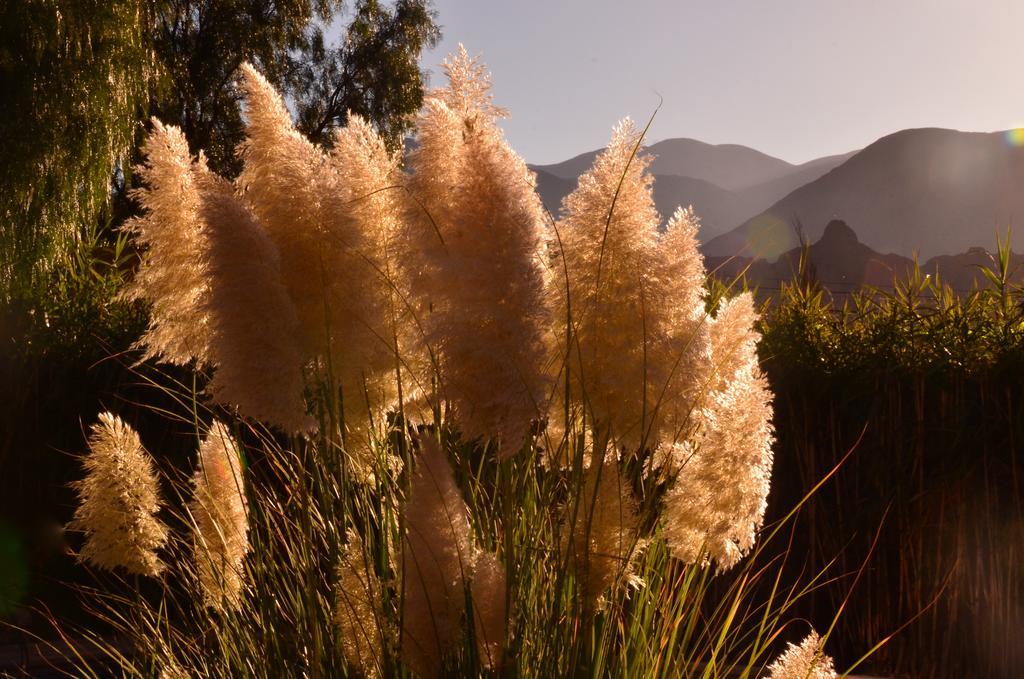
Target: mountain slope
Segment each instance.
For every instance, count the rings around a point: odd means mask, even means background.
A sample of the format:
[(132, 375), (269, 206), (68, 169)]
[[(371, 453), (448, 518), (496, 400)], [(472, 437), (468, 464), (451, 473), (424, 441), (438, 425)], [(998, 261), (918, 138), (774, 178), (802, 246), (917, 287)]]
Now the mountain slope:
[(777, 178), (744, 188), (740, 192), (753, 204), (757, 204), (762, 209), (771, 205), (775, 202), (798, 188), (823, 176), (855, 155), (857, 151), (820, 158), (797, 166), (789, 173)]
[[(649, 167), (652, 173), (689, 177), (706, 181), (729, 190), (741, 188), (774, 180), (793, 172), (797, 166), (744, 146), (732, 144), (713, 145), (691, 139), (678, 138), (661, 141), (646, 148), (642, 152), (656, 156)], [(557, 177), (574, 180), (589, 168), (600, 149), (581, 154), (560, 163), (533, 166)]]
[(543, 205), (552, 216), (557, 218), (560, 208), (562, 199), (576, 187), (576, 178), (568, 179), (557, 176), (549, 172), (533, 167), (537, 180), (536, 189)]
[[(1024, 149), (1007, 144), (1005, 133), (971, 133), (931, 128), (901, 131), (878, 140), (825, 175), (793, 191), (761, 213), (726, 234), (707, 242), (703, 250), (709, 256), (743, 255), (774, 259), (797, 243), (792, 223), (798, 218), (807, 228), (810, 241), (820, 237), (827, 222), (836, 217), (855, 224), (861, 241), (875, 250), (910, 256), (916, 250), (922, 259), (941, 254), (967, 251), (970, 247), (993, 242), (996, 230), (1003, 230), (1024, 216)], [(1024, 243), (1023, 229), (1016, 229), (1013, 242), (1019, 251)]]
[(654, 143), (645, 150), (656, 157), (651, 164), (651, 172), (660, 175), (674, 175), (700, 179), (729, 190), (735, 190), (777, 179), (791, 173), (797, 166), (745, 146), (733, 144), (712, 145), (692, 139), (676, 138)]
[[(712, 145), (690, 139), (670, 139), (655, 144), (644, 150), (656, 156), (650, 167), (655, 176), (654, 192), (656, 205), (663, 218), (668, 219), (677, 207), (693, 205), (703, 222), (699, 238), (705, 242), (744, 222), (796, 188), (821, 176), (848, 158), (851, 154), (825, 157), (796, 166), (740, 145)], [(562, 198), (574, 189), (578, 176), (588, 169), (599, 151), (590, 151), (558, 164), (530, 166), (537, 174), (539, 192), (545, 207), (556, 216)]]
[[(859, 241), (855, 232), (844, 221), (834, 220), (827, 224), (821, 237), (808, 248), (808, 257), (815, 279), (834, 294), (848, 293), (866, 284), (881, 288), (891, 288), (894, 277), (905, 277), (914, 264), (911, 259), (894, 254), (880, 254)], [(800, 266), (801, 248), (797, 247), (784, 252), (774, 263), (759, 258), (753, 261), (744, 257), (707, 257), (707, 268), (724, 280), (730, 280), (744, 273), (749, 284), (767, 292), (776, 291), (782, 282), (793, 281)]]
[(580, 154), (569, 159), (558, 163), (543, 165), (529, 165), (536, 172), (543, 172), (557, 178), (574, 181), (592, 165), (595, 158), (600, 152), (600, 150), (594, 150)]
[[(677, 207), (686, 207), (692, 204), (701, 218), (700, 240), (706, 241), (725, 232), (762, 208), (764, 204), (751, 202), (746, 196), (732, 192), (705, 181), (688, 177), (668, 175), (656, 175), (653, 189), (655, 204), (663, 219), (668, 219)], [(554, 216), (558, 215), (563, 197), (575, 189), (576, 179), (565, 179), (534, 167), (537, 178), (537, 190), (546, 209)]]
[(671, 217), (677, 208), (693, 206), (701, 221), (698, 238), (701, 242), (705, 242), (729, 230), (733, 224), (740, 223), (763, 207), (763, 203), (754, 203), (744, 194), (727, 190), (707, 181), (684, 176), (657, 174), (654, 180), (654, 199), (656, 207), (665, 220)]

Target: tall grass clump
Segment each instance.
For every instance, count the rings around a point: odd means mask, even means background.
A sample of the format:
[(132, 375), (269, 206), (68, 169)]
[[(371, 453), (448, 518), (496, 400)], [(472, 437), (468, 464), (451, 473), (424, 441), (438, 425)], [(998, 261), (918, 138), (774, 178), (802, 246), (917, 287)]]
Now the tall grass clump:
[(508, 146), (496, 119), (503, 113), (491, 103), (488, 77), (483, 67), (463, 51), (444, 64), (450, 84), (428, 95), (418, 122), (418, 147), (410, 154), (408, 187), (413, 200), (408, 202), (407, 233), (404, 274), (423, 326), (422, 341), (437, 360), (435, 407), (442, 401), (451, 409), (451, 418), (465, 438), (495, 442), (503, 457), (517, 453), (531, 431), (531, 424), (544, 418), (548, 386), (544, 338), (549, 306), (544, 291), (543, 230), (542, 211), (533, 176), (522, 159)]
[[(792, 548), (806, 554), (811, 570), (833, 561), (841, 572), (855, 571), (866, 553), (872, 552), (872, 565), (849, 600), (842, 583), (822, 588), (796, 606), (809, 619), (846, 602), (834, 635), (837, 656), (857, 652), (913, 618), (918, 620), (879, 651), (873, 661), (890, 672), (926, 677), (1016, 677), (1024, 660), (1016, 636), (1024, 617), (1024, 591), (1020, 588), (1024, 518), (1020, 492), (1024, 355), (1024, 293), (1015, 278), (1007, 243), (998, 242), (980, 286), (956, 292), (936, 273), (913, 269), (889, 290), (867, 289), (835, 299), (811, 279), (788, 284), (770, 301), (757, 327), (764, 334), (758, 350), (776, 397), (777, 461), (793, 474), (774, 478), (769, 519), (783, 515), (805, 490), (859, 441), (846, 472), (822, 487), (796, 522)], [(882, 525), (877, 537), (862, 527)]]
[[(199, 458), (191, 475), (163, 465), (168, 532), (159, 584), (89, 590), (91, 606), (130, 648), (93, 640), (127, 676), (651, 676), (763, 676), (785, 637), (793, 603), (822, 584), (827, 568), (781, 584), (780, 560), (761, 551), (783, 528), (762, 526), (772, 461), (772, 400), (755, 355), (757, 317), (750, 296), (739, 296), (707, 314), (695, 213), (683, 209), (659, 232), (639, 129), (624, 121), (554, 221), (544, 217), (531, 173), (503, 138), (484, 67), (462, 50), (446, 62), (448, 84), (428, 95), (405, 169), (370, 125), (354, 116), (329, 151), (312, 145), (296, 132), (283, 101), (251, 65), (240, 69), (249, 136), (239, 151), (245, 168), (235, 184), (214, 176), (199, 159), (183, 157), (176, 130), (154, 124), (151, 168), (166, 163), (178, 182), (151, 181), (140, 195), (147, 214), (132, 227), (148, 262), (132, 293), (162, 310), (142, 342), (144, 355), (176, 361), (185, 353), (213, 377), (205, 393), (179, 394), (167, 413), (194, 427)], [(181, 230), (195, 259), (160, 252), (165, 233)], [(164, 284), (178, 275), (200, 277), (191, 287)], [(193, 326), (180, 296), (195, 296)]]

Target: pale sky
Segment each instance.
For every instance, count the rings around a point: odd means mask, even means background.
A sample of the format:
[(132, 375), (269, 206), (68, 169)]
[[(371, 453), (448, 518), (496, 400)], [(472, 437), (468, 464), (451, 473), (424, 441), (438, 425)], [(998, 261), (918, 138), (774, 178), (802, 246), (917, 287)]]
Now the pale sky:
[(432, 70), (432, 83), (441, 84), (440, 61), (461, 41), (472, 54), (480, 54), (492, 71), (496, 103), (512, 112), (504, 127), (513, 147), (531, 163), (553, 163), (604, 145), (615, 122), (628, 114), (643, 124), (663, 99), (648, 140), (687, 136), (711, 143), (741, 143), (794, 163), (858, 148), (899, 129), (931, 126), (990, 132), (1024, 125), (1024, 1), (1020, 0), (534, 0), (434, 0), (444, 37), (438, 48), (424, 55), (423, 65)]

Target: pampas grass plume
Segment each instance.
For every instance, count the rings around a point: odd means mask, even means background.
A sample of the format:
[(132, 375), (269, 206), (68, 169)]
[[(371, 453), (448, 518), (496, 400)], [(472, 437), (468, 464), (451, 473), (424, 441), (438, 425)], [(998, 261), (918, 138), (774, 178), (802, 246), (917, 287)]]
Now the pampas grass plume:
[(124, 228), (135, 236), (133, 241), (143, 249), (142, 264), (124, 293), (127, 299), (144, 300), (151, 304), (149, 326), (138, 344), (144, 349), (144, 359), (153, 357), (184, 366), (193, 359), (205, 360), (209, 333), (207, 320), (198, 307), (208, 288), (202, 264), (206, 247), (199, 213), (199, 200), (194, 183), (187, 141), (179, 128), (163, 124), (154, 118), (142, 149), (147, 161), (137, 171), (146, 186), (133, 193), (143, 209), (144, 215), (129, 220)]
[(419, 436), (419, 448), (409, 498), (404, 504), (405, 533), (402, 552), (402, 563), (404, 601), (401, 652), (403, 661), (421, 678), (439, 677), (443, 662), (443, 654), (461, 638), (461, 620), (465, 607), (464, 587), (471, 575), (473, 557), (469, 511), (458, 487), (446, 455), (431, 431)]
[(439, 353), (442, 396), (451, 404), (458, 427), (466, 438), (501, 441), (503, 456), (517, 452), (543, 410), (547, 386), (543, 334), (548, 320), (541, 253), (543, 212), (535, 187), (535, 178), (522, 159), (510, 148), (495, 120), (498, 111), (490, 104), (489, 82), (482, 66), (462, 51), (445, 63), (450, 85), (431, 94), (419, 120), (419, 147), (411, 156), (410, 190), (417, 199), (408, 213), (413, 242), (428, 245), (409, 254), (422, 306), (433, 309), (426, 317), (427, 341)]
[(671, 292), (673, 321), (692, 322), (695, 317), (704, 317), (703, 308), (704, 287), (706, 276), (703, 257), (699, 249), (698, 233), (700, 226), (700, 220), (693, 207), (678, 208), (669, 219), (659, 239), (663, 272)]
[(210, 362), (217, 368), (208, 388), (215, 401), (235, 406), (242, 415), (277, 425), (292, 432), (310, 428), (303, 400), (302, 354), (298, 339), (299, 331), (296, 310), (283, 284), (277, 250), (235, 192), (231, 184), (203, 168), (196, 168), (197, 182), (202, 200), (201, 212), (207, 225), (209, 257), (206, 267), (211, 285), (204, 312), (210, 320)]
[(499, 670), (502, 665), (505, 635), (508, 618), (506, 597), (507, 581), (506, 570), (496, 554), (484, 552), (479, 554), (475, 562), (473, 580), (471, 585), (475, 639), (481, 663), (490, 670)]
[(696, 429), (696, 414), (704, 398), (712, 364), (709, 318), (705, 310), (704, 300), (706, 275), (697, 237), (700, 222), (693, 208), (678, 208), (668, 222), (658, 241), (658, 284), (651, 287), (663, 289), (662, 311), (655, 315), (661, 323), (659, 339), (664, 344), (656, 349), (655, 356), (662, 356), (665, 365), (660, 374), (665, 379), (655, 405), (659, 424), (663, 430), (661, 441), (650, 441), (653, 447), (657, 444), (668, 447), (689, 438)]
[(837, 675), (835, 671), (832, 658), (822, 653), (822, 643), (817, 633), (813, 631), (798, 645), (788, 644), (787, 648), (768, 669), (770, 673), (765, 679), (836, 679)]
[(335, 133), (333, 149), (327, 155), (297, 132), (283, 99), (250, 64), (240, 67), (242, 89), (246, 100), (247, 139), (240, 148), (245, 167), (239, 178), (242, 195), (279, 255), (280, 279), (297, 312), (299, 348), (316, 369), (329, 394), (341, 392), (339, 414), (355, 477), (366, 481), (372, 475), (374, 435), (398, 400), (399, 352), (407, 346), (397, 346), (408, 320), (400, 292), (396, 292), (397, 238), (401, 211), (395, 191), (401, 186), (398, 155), (391, 153), (372, 125), (358, 115), (351, 115), (346, 126)]
[(450, 109), (458, 111), (478, 112), (489, 119), (507, 117), (508, 111), (494, 105), (493, 100), (491, 77), (486, 67), (478, 58), (471, 57), (461, 42), (455, 53), (447, 56), (443, 62), (443, 69), (449, 86), (434, 90), (431, 94), (445, 103)]
[(225, 425), (215, 420), (200, 447), (197, 468), (193, 476), (193, 497), (189, 508), (194, 524), (195, 561), (206, 604), (212, 608), (238, 607), (243, 586), (243, 561), (250, 548), (248, 537), (248, 506), (244, 485), (240, 454)]
[(349, 665), (357, 669), (365, 676), (371, 678), (381, 676), (384, 638), (390, 635), (386, 632), (380, 607), (382, 588), (379, 579), (368, 566), (368, 557), (364, 550), (363, 540), (351, 528), (348, 532), (348, 542), (338, 568), (338, 577), (335, 616), (342, 652)]
[(240, 85), (245, 99), (246, 139), (239, 148), (244, 165), (238, 181), (246, 200), (279, 252), (282, 280), (296, 306), (305, 347), (308, 353), (326, 352), (330, 319), (325, 314), (325, 277), (327, 273), (322, 256), (325, 241), (318, 219), (320, 207), (321, 183), (325, 162), (323, 153), (296, 129), (283, 99), (269, 82), (249, 63), (240, 66)]
[(80, 502), (69, 528), (84, 531), (86, 538), (78, 559), (110, 571), (120, 567), (129, 573), (156, 577), (165, 568), (156, 553), (167, 542), (169, 530), (156, 516), (161, 506), (159, 485), (152, 462), (135, 431), (118, 417), (108, 412), (99, 414), (99, 422), (92, 426), (88, 442), (89, 451), (84, 460), (85, 478), (75, 483)]
[(708, 395), (699, 414), (700, 428), (696, 436), (675, 449), (675, 465), (678, 475), (665, 500), (665, 532), (674, 556), (691, 564), (704, 554), (718, 563), (720, 569), (732, 568), (751, 548), (764, 517), (770, 485), (773, 436), (771, 394), (758, 364), (756, 345), (759, 336), (752, 326), (757, 318), (751, 294), (746, 293), (723, 303), (710, 325), (713, 373)]
[(400, 157), (388, 150), (384, 141), (368, 121), (352, 113), (345, 127), (336, 131), (323, 178), (327, 186), (322, 197), (323, 254), (329, 273), (326, 292), (331, 323), (330, 364), (333, 377), (342, 390), (346, 449), (353, 461), (357, 478), (366, 479), (372, 474), (373, 456), (371, 446), (374, 432), (384, 420), (386, 411), (398, 405), (400, 370), (405, 381), (409, 381), (407, 361), (413, 361), (405, 333), (412, 324), (396, 274), (398, 250), (396, 241), (400, 232)]
[(566, 319), (571, 316), (573, 337), (566, 362), (570, 369), (572, 401), (586, 405), (596, 430), (607, 431), (616, 443), (634, 449), (643, 442), (649, 428), (648, 414), (664, 381), (664, 357), (658, 355), (659, 337), (664, 331), (665, 301), (656, 277), (650, 275), (658, 261), (657, 245), (659, 217), (652, 200), (652, 176), (645, 171), (651, 159), (634, 155), (641, 134), (627, 118), (616, 127), (608, 147), (597, 156), (591, 168), (580, 177), (577, 188), (564, 199), (558, 229), (562, 247), (555, 246), (556, 259), (548, 289), (555, 306), (554, 320), (559, 346), (567, 346)]

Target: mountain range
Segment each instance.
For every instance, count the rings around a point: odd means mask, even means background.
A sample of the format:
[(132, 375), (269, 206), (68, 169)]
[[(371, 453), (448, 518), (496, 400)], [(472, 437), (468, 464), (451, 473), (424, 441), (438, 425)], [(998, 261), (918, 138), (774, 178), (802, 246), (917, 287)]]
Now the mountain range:
[[(678, 205), (693, 205), (703, 224), (699, 233), (705, 255), (714, 259), (732, 257), (776, 263), (798, 244), (800, 231), (810, 243), (820, 240), (833, 220), (842, 220), (858, 245), (872, 252), (875, 261), (890, 254), (922, 261), (942, 255), (955, 255), (995, 245), (996, 233), (1004, 233), (1024, 216), (1024, 149), (1010, 142), (1007, 132), (979, 133), (933, 128), (903, 130), (881, 138), (863, 149), (795, 165), (747, 147), (732, 144), (714, 145), (691, 139), (670, 139), (653, 144), (644, 151), (654, 156), (649, 167), (655, 177), (654, 196), (658, 211), (667, 219)], [(556, 215), (563, 197), (575, 187), (578, 176), (588, 168), (599, 151), (592, 151), (556, 164), (531, 166), (537, 175), (538, 191), (547, 209)], [(1024, 229), (1015, 229), (1010, 242), (1016, 251), (1024, 249)]]
[[(893, 253), (879, 253), (860, 242), (856, 233), (842, 220), (833, 220), (828, 223), (819, 239), (807, 245), (806, 262), (814, 279), (839, 298), (866, 285), (881, 288), (891, 287), (895, 278), (906, 279), (914, 270), (915, 260)], [(793, 281), (799, 270), (803, 248), (798, 246), (785, 252), (774, 262), (741, 256), (706, 256), (706, 268), (722, 280), (731, 281), (743, 276), (749, 286), (769, 293), (778, 290), (782, 283)], [(985, 248), (973, 247), (959, 255), (940, 255), (925, 261), (919, 260), (921, 275), (932, 277), (961, 294), (969, 293), (975, 286), (982, 287), (988, 285), (981, 267), (995, 268), (995, 260)], [(1024, 279), (1024, 255), (1012, 254), (1009, 264), (1012, 282), (1019, 283)]]
[[(678, 138), (662, 141), (648, 147), (643, 151), (653, 157), (649, 169), (655, 177), (654, 196), (657, 209), (667, 219), (678, 206), (694, 205), (701, 217), (702, 226), (700, 235), (703, 242), (725, 233), (801, 186), (820, 177), (849, 158), (853, 154), (844, 154), (817, 159), (800, 165), (795, 165), (744, 146), (732, 144), (714, 145), (691, 139)], [(545, 207), (553, 214), (557, 214), (562, 198), (572, 191), (580, 174), (588, 169), (599, 151), (594, 150), (556, 164), (531, 166), (537, 175), (538, 190)]]

